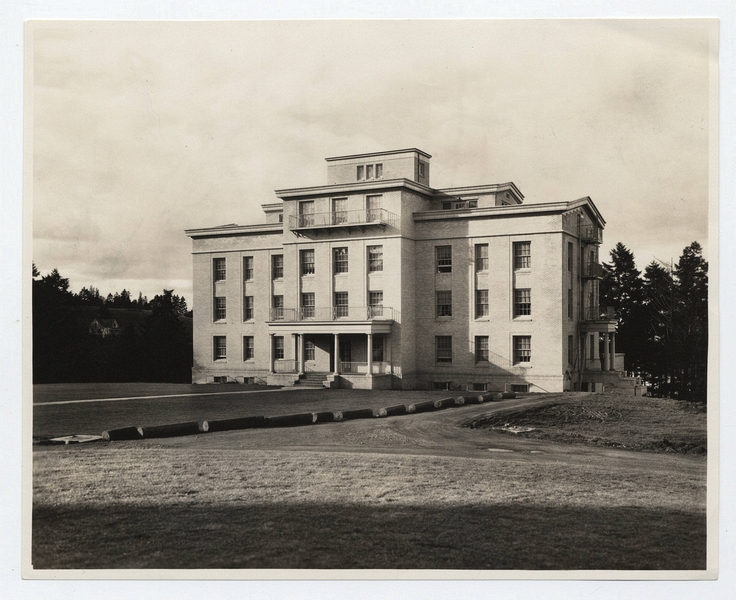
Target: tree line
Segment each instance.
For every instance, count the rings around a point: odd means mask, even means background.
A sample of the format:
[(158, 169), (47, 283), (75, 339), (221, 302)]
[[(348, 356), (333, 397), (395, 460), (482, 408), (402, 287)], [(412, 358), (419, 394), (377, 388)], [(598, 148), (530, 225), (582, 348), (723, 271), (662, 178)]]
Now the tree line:
[[(33, 335), (33, 383), (72, 382), (113, 382), (136, 381), (161, 382), (191, 382), (192, 350), (191, 312), (187, 308), (186, 299), (166, 290), (149, 301), (141, 292), (135, 300), (127, 290), (103, 298), (96, 287), (83, 288), (76, 294), (69, 289), (69, 281), (55, 269), (43, 277), (33, 265), (32, 293)], [(93, 319), (106, 323), (116, 321), (120, 327), (111, 335), (95, 335), (89, 330)]]
[(603, 263), (604, 273), (600, 289), (601, 303), (615, 308), (619, 321), (616, 344), (617, 350), (625, 353), (626, 370), (635, 372), (649, 382), (655, 395), (705, 402), (707, 395), (708, 307), (708, 263), (702, 258), (702, 248), (698, 242), (694, 242), (684, 249), (677, 263), (669, 264), (656, 260), (647, 265), (643, 273), (637, 269), (633, 253), (623, 243), (618, 243), (610, 252), (611, 263)]

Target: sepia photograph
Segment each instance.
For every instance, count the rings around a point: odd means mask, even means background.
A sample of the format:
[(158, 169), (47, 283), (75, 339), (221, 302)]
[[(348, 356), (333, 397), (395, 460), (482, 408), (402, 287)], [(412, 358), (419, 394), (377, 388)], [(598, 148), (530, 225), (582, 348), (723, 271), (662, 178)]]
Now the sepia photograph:
[(25, 578), (148, 578), (166, 569), (166, 578), (432, 579), (497, 578), (714, 579), (718, 574), (717, 410), (718, 406), (718, 313), (713, 308), (718, 272), (718, 21), (691, 19), (133, 21), (32, 20), (25, 23), (25, 215), (31, 236), (23, 274), (31, 326), (25, 421)]

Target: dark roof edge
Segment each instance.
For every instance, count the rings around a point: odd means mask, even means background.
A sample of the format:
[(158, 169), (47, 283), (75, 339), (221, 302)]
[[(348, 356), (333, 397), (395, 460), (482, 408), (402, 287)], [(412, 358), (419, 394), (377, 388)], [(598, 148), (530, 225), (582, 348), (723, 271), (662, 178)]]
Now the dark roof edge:
[(431, 155), (417, 148), (406, 148), (404, 149), (392, 150), (381, 152), (366, 153), (324, 158), (328, 162), (342, 160), (360, 158), (406, 153), (409, 152), (416, 152), (424, 156), (429, 159), (431, 159)]

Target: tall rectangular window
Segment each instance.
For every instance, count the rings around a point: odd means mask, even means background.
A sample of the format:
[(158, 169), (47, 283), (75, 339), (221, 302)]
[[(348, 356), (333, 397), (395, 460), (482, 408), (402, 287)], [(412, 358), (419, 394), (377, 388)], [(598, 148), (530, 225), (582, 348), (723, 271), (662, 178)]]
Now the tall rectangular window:
[(284, 359), (284, 336), (274, 336), (273, 341), (274, 339), (274, 359), (278, 360), (280, 359)]
[(254, 273), (253, 260), (253, 256), (247, 256), (243, 258), (243, 277), (244, 281), (249, 281), (253, 280)]
[(308, 293), (301, 293), (302, 313), (302, 318), (314, 318), (315, 314), (315, 294), (312, 292)]
[(435, 246), (436, 254), (436, 258), (437, 272), (442, 273), (450, 273), (452, 270), (452, 247), (448, 245), (444, 246)]
[(300, 250), (300, 267), (301, 275), (310, 275), (315, 273), (315, 252), (312, 248), (307, 250)]
[(567, 308), (568, 318), (572, 319), (573, 317), (573, 293), (572, 289), (568, 289), (567, 298)]
[(245, 361), (254, 359), (254, 336), (243, 336), (243, 358)]
[(513, 360), (514, 364), (531, 363), (531, 336), (513, 336), (513, 349), (514, 347)]
[(489, 362), (489, 336), (475, 336), (475, 358), (476, 362)]
[(480, 289), (476, 290), (475, 307), (475, 313), (476, 319), (485, 317), (489, 316), (489, 309), (488, 290)]
[(379, 163), (375, 165), (375, 177), (380, 179), (383, 175), (383, 167), (382, 163)]
[(304, 360), (309, 361), (315, 361), (315, 346), (314, 342), (308, 340), (305, 341), (304, 350), (305, 354), (304, 356)]
[(447, 317), (452, 316), (452, 291), (446, 290), (444, 291), (436, 291), (436, 317)]
[(348, 300), (348, 292), (334, 292), (334, 303), (335, 315), (337, 318), (342, 317), (346, 317), (349, 315)]
[(213, 354), (214, 360), (223, 360), (227, 358), (227, 351), (226, 336), (213, 336)]
[(574, 257), (573, 255), (574, 251), (574, 247), (572, 242), (568, 242), (567, 246), (568, 250), (567, 260), (568, 266), (568, 271), (572, 272), (573, 268)]
[(369, 291), (369, 317), (378, 317), (383, 316), (383, 291)]
[(284, 318), (284, 295), (274, 295), (272, 301), (272, 320), (280, 320)]
[(348, 247), (342, 248), (333, 248), (333, 254), (334, 274), (348, 273)]
[(373, 165), (366, 165), (366, 179), (370, 179), (373, 178)]
[(369, 272), (383, 272), (383, 246), (367, 246), (368, 256), (368, 262)]
[(514, 289), (514, 317), (523, 316), (527, 316), (531, 315), (531, 289)]
[(301, 201), (299, 204), (299, 226), (304, 227), (314, 226), (314, 201)]
[(357, 166), (356, 179), (360, 180), (364, 179), (364, 167), (363, 165), (359, 165)]
[(214, 321), (226, 320), (226, 297), (215, 297), (214, 308)]
[(475, 244), (475, 268), (476, 272), (484, 272), (488, 270), (488, 244)]
[(226, 258), (214, 258), (213, 261), (214, 281), (224, 281), (226, 278)]
[(567, 342), (567, 361), (569, 365), (573, 364), (574, 351), (573, 344), (574, 337), (569, 334)]
[(347, 198), (336, 198), (332, 200), (333, 210), (333, 224), (338, 224), (347, 223), (348, 219), (347, 206)]
[(374, 221), (379, 221), (381, 216), (380, 211), (382, 204), (382, 195), (370, 195), (366, 197), (367, 221), (371, 222)]
[(513, 242), (514, 264), (514, 269), (525, 269), (530, 268), (531, 254), (531, 249), (530, 251), (531, 244), (528, 240), (524, 242)]
[(272, 255), (272, 279), (279, 279), (283, 278), (283, 255)]
[(254, 320), (254, 296), (244, 296), (244, 321)]
[(436, 344), (436, 363), (445, 364), (452, 363), (452, 336), (435, 336)]

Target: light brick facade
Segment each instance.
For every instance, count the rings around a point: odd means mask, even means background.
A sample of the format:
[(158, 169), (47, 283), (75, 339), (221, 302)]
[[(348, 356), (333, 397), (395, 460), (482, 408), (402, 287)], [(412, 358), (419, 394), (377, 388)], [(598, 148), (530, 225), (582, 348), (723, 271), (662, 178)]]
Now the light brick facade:
[[(328, 158), (328, 185), (275, 191), (281, 201), (264, 205), (266, 224), (187, 230), (193, 241), (194, 291), (194, 383), (249, 380), (287, 385), (314, 378), (334, 387), (394, 389), (430, 388), (549, 391), (579, 389), (588, 371), (613, 370), (615, 320), (598, 305), (598, 251), (605, 223), (589, 197), (569, 202), (523, 205), (523, 195), (513, 183), (442, 189), (429, 187), (429, 155), (415, 148), (388, 152)], [(609, 359), (602, 361), (601, 347)]]

